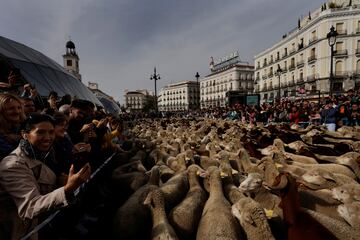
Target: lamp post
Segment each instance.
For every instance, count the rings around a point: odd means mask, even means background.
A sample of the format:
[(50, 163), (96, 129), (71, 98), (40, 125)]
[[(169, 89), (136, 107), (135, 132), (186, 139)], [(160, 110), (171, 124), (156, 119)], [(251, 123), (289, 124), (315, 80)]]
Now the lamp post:
[(198, 72), (197, 71), (195, 76), (197, 83), (199, 82), (199, 78), (200, 76)]
[(278, 78), (278, 100), (280, 104), (281, 98), (281, 93), (280, 84), (280, 80), (282, 72), (282, 69), (281, 69), (279, 64), (278, 63), (278, 67), (276, 71)]
[(154, 80), (154, 84), (155, 96), (154, 95), (155, 99), (155, 111), (158, 112), (158, 104), (157, 100), (158, 102), (157, 95), (157, 89), (156, 84), (157, 80), (160, 80), (160, 74), (157, 74), (156, 71), (156, 66), (154, 69), (154, 73), (150, 75), (150, 80)]
[(199, 102), (200, 94), (200, 89), (199, 80), (200, 76), (198, 72), (196, 72), (195, 76), (197, 84), (197, 88), (196, 90), (198, 94), (199, 92), (198, 96), (196, 93), (197, 99), (196, 104), (196, 108), (200, 108), (200, 100)]
[(327, 35), (328, 43), (330, 47), (331, 51), (330, 64), (330, 75), (329, 79), (330, 83), (330, 97), (332, 97), (333, 91), (333, 82), (334, 78), (333, 69), (333, 62), (334, 50), (334, 46), (336, 42), (336, 38), (338, 34), (334, 27), (335, 26), (331, 26), (330, 31)]

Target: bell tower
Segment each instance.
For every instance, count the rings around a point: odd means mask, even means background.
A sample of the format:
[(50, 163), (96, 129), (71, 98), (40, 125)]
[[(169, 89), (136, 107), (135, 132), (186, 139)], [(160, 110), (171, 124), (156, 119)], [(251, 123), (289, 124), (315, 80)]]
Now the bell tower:
[(75, 76), (80, 82), (81, 80), (81, 76), (79, 72), (79, 58), (76, 52), (75, 48), (75, 44), (70, 40), (66, 43), (66, 52), (63, 56), (64, 62), (64, 68), (69, 72)]

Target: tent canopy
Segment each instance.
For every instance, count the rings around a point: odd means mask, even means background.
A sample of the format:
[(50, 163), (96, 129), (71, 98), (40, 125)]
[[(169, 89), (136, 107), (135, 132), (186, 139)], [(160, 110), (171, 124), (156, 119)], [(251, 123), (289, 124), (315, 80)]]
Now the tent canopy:
[(4, 58), (14, 67), (18, 68), (25, 80), (32, 84), (42, 96), (47, 96), (50, 91), (56, 91), (60, 97), (61, 96), (68, 94), (76, 98), (88, 100), (98, 105), (102, 106), (102, 104), (86, 86), (63, 68), (63, 67), (53, 60), (41, 53), (20, 43), (14, 41), (0, 36), (0, 57)]

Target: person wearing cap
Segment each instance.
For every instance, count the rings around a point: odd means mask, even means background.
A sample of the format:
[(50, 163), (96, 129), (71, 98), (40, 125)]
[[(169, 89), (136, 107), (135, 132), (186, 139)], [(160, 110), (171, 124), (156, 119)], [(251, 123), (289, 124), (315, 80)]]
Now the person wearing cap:
[[(36, 114), (32, 114), (26, 119), (22, 125), (22, 139), (17, 148), (0, 162), (0, 207), (1, 222), (0, 235), (6, 239), (19, 239), (34, 228), (38, 222), (38, 217), (48, 214), (55, 210), (68, 205), (72, 200), (74, 191), (90, 177), (91, 170), (89, 165), (87, 164), (76, 173), (72, 165), (65, 185), (57, 188), (56, 183), (57, 179), (53, 169), (57, 166), (52, 147), (55, 137), (54, 120), (50, 115)], [(38, 239), (37, 233), (32, 235), (30, 239)]]

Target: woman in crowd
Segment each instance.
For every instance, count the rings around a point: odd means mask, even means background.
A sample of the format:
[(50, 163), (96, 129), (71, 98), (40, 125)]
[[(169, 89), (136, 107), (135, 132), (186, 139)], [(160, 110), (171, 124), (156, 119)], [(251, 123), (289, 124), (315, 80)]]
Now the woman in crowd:
[[(56, 176), (50, 166), (56, 163), (54, 157), (55, 155), (52, 149), (53, 142), (55, 138), (54, 122), (53, 118), (47, 115), (33, 114), (26, 119), (22, 126), (22, 140), (17, 148), (0, 162), (0, 192), (1, 206), (9, 206), (6, 208), (1, 207), (1, 216), (7, 216), (8, 218), (2, 219), (0, 231), (4, 231), (0, 235), (6, 239), (20, 239), (23, 235), (32, 230), (37, 224), (38, 217), (43, 216), (51, 211), (61, 207), (67, 206), (72, 199), (74, 190), (76, 189), (89, 178), (91, 170), (88, 164), (76, 173), (72, 164), (70, 168), (66, 184), (62, 187), (56, 189)], [(32, 239), (37, 239), (37, 234), (33, 234)]]
[(24, 114), (21, 100), (17, 97), (13, 95), (9, 94), (0, 94), (0, 161), (17, 147), (20, 139), (19, 127), (25, 116)]

